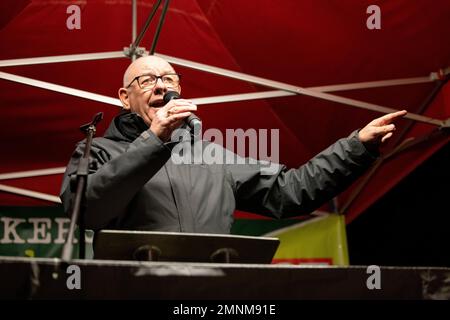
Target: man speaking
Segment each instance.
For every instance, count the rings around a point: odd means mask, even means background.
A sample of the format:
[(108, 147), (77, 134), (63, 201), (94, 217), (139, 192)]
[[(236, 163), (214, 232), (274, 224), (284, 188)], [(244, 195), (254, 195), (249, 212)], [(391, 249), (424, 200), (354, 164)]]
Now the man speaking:
[[(277, 165), (271, 174), (262, 174), (262, 161), (240, 164), (224, 162), (220, 164), (178, 164), (171, 161), (171, 152), (175, 145), (186, 142), (171, 138), (175, 129), (188, 126), (185, 121), (197, 110), (197, 106), (187, 99), (163, 99), (167, 92), (181, 93), (180, 77), (168, 62), (156, 56), (149, 56), (136, 59), (125, 71), (122, 88), (117, 91), (124, 109), (114, 118), (104, 135), (93, 140), (90, 158), (90, 171), (87, 182), (85, 219), (86, 227), (95, 230), (116, 229), (230, 234), (235, 209), (252, 212), (276, 218), (286, 218), (310, 213), (345, 189), (371, 165), (378, 155), (378, 147), (393, 135), (395, 128), (394, 121), (405, 115), (406, 111), (395, 112), (376, 119), (360, 130), (352, 133), (347, 137), (339, 140), (297, 169), (288, 169), (282, 165)], [(73, 153), (66, 170), (60, 195), (66, 212), (69, 212), (72, 199), (70, 188), (70, 177), (75, 174), (85, 146), (81, 141)], [(224, 149), (224, 154), (232, 152)], [(204, 141), (205, 146), (211, 142)]]

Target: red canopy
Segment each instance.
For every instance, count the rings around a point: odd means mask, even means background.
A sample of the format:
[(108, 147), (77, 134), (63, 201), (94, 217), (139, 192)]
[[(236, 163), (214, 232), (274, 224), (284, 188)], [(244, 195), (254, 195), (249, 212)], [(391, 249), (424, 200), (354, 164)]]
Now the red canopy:
[[(450, 2), (445, 0), (349, 1), (327, 1), (285, 0), (276, 2), (264, 0), (238, 1), (177, 0), (171, 2), (156, 50), (157, 53), (276, 81), (302, 88), (315, 88), (316, 92), (322, 92), (395, 109), (403, 109), (439, 120), (449, 119), (450, 113), (450, 88), (447, 83), (424, 110), (419, 110), (440, 79), (444, 78), (450, 64)], [(105, 117), (97, 133), (102, 134), (118, 108), (107, 104), (26, 85), (10, 79), (12, 74), (116, 98), (124, 70), (130, 61), (124, 58), (24, 65), (5, 60), (39, 57), (121, 51), (131, 43), (131, 1), (74, 1), (81, 9), (81, 29), (69, 30), (66, 25), (68, 1), (31, 1), (3, 1), (0, 16), (0, 36), (2, 47), (0, 54), (0, 91), (2, 156), (0, 166), (0, 205), (47, 205), (51, 202), (14, 194), (6, 187), (15, 187), (58, 196), (62, 174), (13, 179), (8, 173), (62, 167), (66, 165), (75, 143), (83, 138), (77, 127), (89, 121), (96, 112), (103, 110)], [(200, 105), (198, 112), (206, 128), (280, 129), (280, 161), (291, 167), (299, 165), (339, 138), (364, 125), (382, 113), (300, 94), (300, 95), (235, 102)], [(352, 220), (449, 140), (449, 135), (438, 129), (439, 125), (401, 119), (397, 129), (397, 137), (405, 130), (401, 140), (392, 139), (382, 152), (387, 155), (408, 138), (421, 142), (386, 159), (359, 192), (363, 178), (338, 198), (339, 208)], [(183, 97), (194, 98), (275, 90), (255, 84), (175, 65), (182, 76)], [(369, 30), (366, 25), (369, 15), (366, 10), (373, 3), (380, 7), (381, 29)], [(142, 26), (152, 7), (154, 1), (138, 1), (138, 27)], [(156, 26), (155, 20), (140, 45), (149, 49)], [(388, 86), (393, 82), (371, 83), (393, 79), (410, 79)], [(322, 87), (357, 83), (349, 87)], [(427, 140), (417, 139), (432, 134)]]

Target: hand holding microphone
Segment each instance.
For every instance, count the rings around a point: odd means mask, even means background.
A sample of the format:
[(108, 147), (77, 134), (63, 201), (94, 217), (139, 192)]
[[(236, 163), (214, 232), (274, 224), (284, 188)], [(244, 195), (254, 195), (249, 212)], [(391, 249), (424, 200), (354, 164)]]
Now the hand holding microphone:
[[(195, 133), (200, 126), (201, 128), (201, 121), (199, 117), (194, 114), (190, 114), (185, 120), (186, 124), (190, 127), (191, 130), (194, 130)], [(174, 91), (168, 91), (164, 96), (164, 103), (167, 104), (172, 100), (175, 99), (179, 99), (181, 98), (178, 92)]]
[(195, 134), (200, 127), (201, 129), (201, 123), (199, 118), (191, 113), (197, 110), (197, 108), (191, 101), (183, 99), (180, 96), (177, 91), (170, 91), (165, 94), (163, 98), (165, 105), (158, 110), (154, 115), (150, 126), (150, 130), (163, 141), (165, 142), (169, 140), (173, 131), (179, 127), (184, 122), (186, 122)]

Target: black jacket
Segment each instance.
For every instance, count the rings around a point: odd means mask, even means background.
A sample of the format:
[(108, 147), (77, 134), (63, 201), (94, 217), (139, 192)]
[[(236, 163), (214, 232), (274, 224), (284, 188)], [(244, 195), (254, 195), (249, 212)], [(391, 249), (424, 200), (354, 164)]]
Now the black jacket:
[[(214, 233), (229, 233), (233, 222), (233, 211), (237, 209), (279, 218), (308, 214), (345, 189), (376, 159), (359, 140), (355, 131), (348, 137), (338, 141), (297, 169), (288, 169), (282, 165), (276, 165), (276, 173), (268, 175), (261, 174), (263, 163), (259, 161), (255, 164), (174, 164), (170, 158), (174, 142), (163, 143), (150, 131), (141, 118), (132, 113), (122, 113), (113, 120), (104, 137), (95, 138), (92, 145), (90, 172), (87, 185), (85, 219), (87, 228), (97, 230), (105, 228), (162, 231)], [(85, 144), (81, 141), (74, 152), (65, 172), (61, 193), (61, 198), (66, 212), (69, 212), (72, 197), (69, 187), (69, 177), (74, 174)]]

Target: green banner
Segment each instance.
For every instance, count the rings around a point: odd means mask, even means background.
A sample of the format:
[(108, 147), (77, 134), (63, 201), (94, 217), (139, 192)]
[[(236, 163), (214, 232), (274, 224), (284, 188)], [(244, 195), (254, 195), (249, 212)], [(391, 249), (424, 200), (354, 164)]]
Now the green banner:
[[(67, 236), (70, 220), (64, 213), (61, 206), (53, 207), (0, 207), (0, 255), (5, 256), (51, 257), (60, 257), (63, 245)], [(88, 233), (86, 239), (87, 243), (86, 256), (92, 256), (92, 233)], [(78, 258), (78, 230), (75, 236), (74, 245), (74, 258)]]
[[(318, 216), (307, 216), (304, 220), (294, 219), (277, 220), (241, 219), (236, 219), (232, 229), (232, 234), (259, 236), (272, 236), (280, 239), (280, 245), (272, 263), (313, 264), (348, 265), (349, 261), (347, 247), (344, 217), (336, 214), (322, 214)], [(70, 222), (69, 218), (64, 214), (61, 206), (52, 207), (0, 207), (0, 256), (60, 257), (63, 245), (66, 238)], [(93, 256), (92, 247), (93, 232), (87, 232), (86, 239), (87, 245), (86, 254), (89, 259)], [(78, 258), (78, 233), (77, 231), (74, 249), (74, 258)]]

